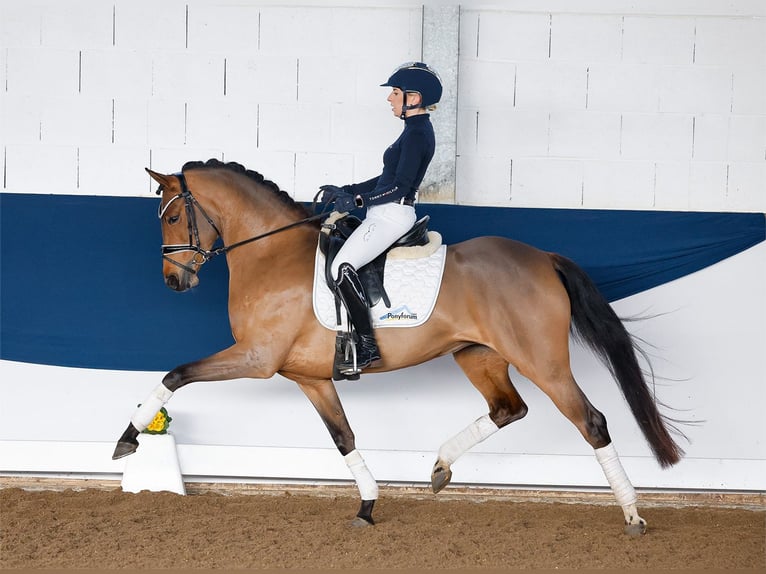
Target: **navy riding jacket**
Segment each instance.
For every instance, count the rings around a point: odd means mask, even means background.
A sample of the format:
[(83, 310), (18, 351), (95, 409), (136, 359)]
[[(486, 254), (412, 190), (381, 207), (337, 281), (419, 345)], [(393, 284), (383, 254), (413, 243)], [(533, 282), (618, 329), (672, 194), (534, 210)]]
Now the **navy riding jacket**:
[(429, 114), (421, 114), (405, 118), (405, 127), (396, 141), (385, 150), (383, 157), (383, 170), (380, 175), (364, 182), (344, 186), (345, 190), (355, 196), (359, 195), (363, 198), (364, 206), (376, 205), (405, 199), (413, 201), (435, 151), (435, 137)]

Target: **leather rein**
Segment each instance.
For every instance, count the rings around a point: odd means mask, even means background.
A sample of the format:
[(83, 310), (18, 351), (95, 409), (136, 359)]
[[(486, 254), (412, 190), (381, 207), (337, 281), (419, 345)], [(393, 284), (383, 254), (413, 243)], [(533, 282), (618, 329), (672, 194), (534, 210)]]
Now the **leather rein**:
[[(212, 219), (191, 193), (183, 173), (177, 173), (173, 175), (178, 178), (181, 186), (181, 192), (169, 200), (165, 206), (160, 205), (158, 209), (158, 219), (162, 218), (169, 207), (176, 199), (183, 199), (187, 222), (189, 244), (163, 244), (161, 247), (163, 259), (179, 267), (192, 274), (196, 274), (201, 265), (218, 255), (228, 252), (236, 248), (293, 228), (319, 219), (326, 216), (326, 213), (320, 213), (300, 220), (287, 225), (229, 245), (207, 250), (202, 247), (199, 235), (196, 213), (199, 212), (216, 233), (218, 237), (223, 237)], [(195, 254), (190, 262), (191, 266), (184, 264), (172, 259), (169, 255), (192, 250)], [(156, 191), (158, 196), (162, 193), (163, 187), (161, 184)], [(202, 260), (196, 259), (198, 254)]]

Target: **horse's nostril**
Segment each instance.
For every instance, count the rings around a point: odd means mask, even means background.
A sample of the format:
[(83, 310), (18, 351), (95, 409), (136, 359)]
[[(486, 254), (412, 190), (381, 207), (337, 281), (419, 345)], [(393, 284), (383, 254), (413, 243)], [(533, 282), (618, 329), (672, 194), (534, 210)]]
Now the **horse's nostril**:
[(177, 290), (179, 286), (179, 281), (178, 277), (174, 274), (170, 274), (172, 275), (167, 276), (165, 280), (167, 286), (173, 290)]

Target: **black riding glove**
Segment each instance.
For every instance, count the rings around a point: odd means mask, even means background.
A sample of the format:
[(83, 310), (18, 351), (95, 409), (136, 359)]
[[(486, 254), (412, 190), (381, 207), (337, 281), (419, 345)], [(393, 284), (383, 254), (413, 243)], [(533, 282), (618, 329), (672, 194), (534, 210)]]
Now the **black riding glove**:
[(356, 198), (352, 195), (345, 192), (337, 197), (336, 197), (335, 201), (334, 210), (340, 213), (349, 212), (355, 209), (360, 206)]
[(341, 187), (333, 185), (323, 185), (319, 188), (322, 193), (321, 200), (320, 198), (321, 203), (326, 204), (331, 202), (342, 196), (348, 193)]

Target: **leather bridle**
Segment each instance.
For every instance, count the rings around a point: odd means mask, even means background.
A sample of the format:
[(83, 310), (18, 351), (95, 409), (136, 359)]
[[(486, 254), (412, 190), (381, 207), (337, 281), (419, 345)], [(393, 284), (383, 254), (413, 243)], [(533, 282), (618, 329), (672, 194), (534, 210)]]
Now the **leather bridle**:
[[(326, 213), (320, 213), (300, 220), (287, 225), (230, 245), (207, 250), (202, 247), (197, 222), (197, 212), (199, 212), (220, 238), (221, 232), (201, 205), (192, 194), (183, 173), (172, 174), (180, 180), (181, 192), (170, 199), (164, 206), (160, 205), (158, 209), (158, 216), (161, 220), (171, 204), (181, 198), (184, 202), (188, 232), (188, 244), (163, 244), (161, 247), (163, 259), (191, 274), (195, 274), (202, 265), (214, 257), (232, 250), (238, 247), (281, 232), (319, 219), (326, 216)], [(191, 261), (191, 266), (181, 263), (170, 257), (171, 255), (192, 250), (195, 254)], [(155, 192), (160, 196), (164, 188), (161, 184)], [(196, 259), (199, 254), (201, 260)]]

